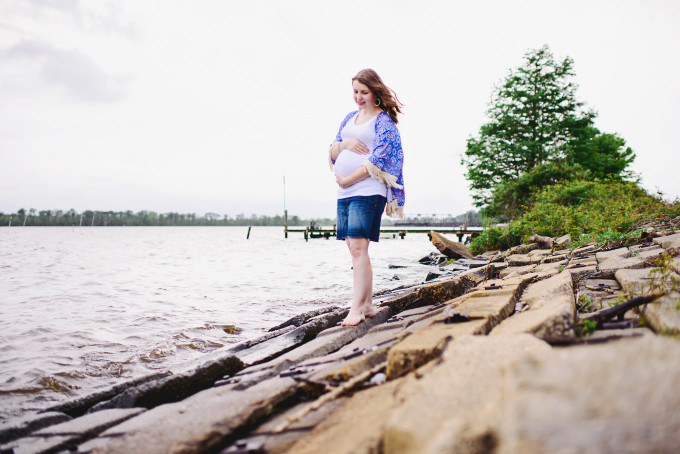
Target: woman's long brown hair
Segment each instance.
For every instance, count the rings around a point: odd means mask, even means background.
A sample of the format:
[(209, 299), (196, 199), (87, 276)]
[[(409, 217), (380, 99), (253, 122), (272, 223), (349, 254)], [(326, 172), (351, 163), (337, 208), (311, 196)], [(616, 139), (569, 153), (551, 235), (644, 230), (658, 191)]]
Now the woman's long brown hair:
[(403, 105), (398, 99), (395, 92), (386, 86), (378, 74), (372, 69), (363, 69), (356, 74), (352, 79), (352, 81), (357, 81), (367, 86), (380, 102), (379, 108), (386, 112), (394, 123), (398, 124), (397, 113), (402, 113), (400, 109)]

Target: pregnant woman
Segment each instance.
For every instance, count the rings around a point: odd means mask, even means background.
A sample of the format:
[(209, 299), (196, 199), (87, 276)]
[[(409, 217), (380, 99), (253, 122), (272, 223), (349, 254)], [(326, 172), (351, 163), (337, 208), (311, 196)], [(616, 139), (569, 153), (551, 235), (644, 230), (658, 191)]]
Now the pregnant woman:
[(403, 153), (399, 131), (396, 126), (401, 104), (393, 91), (388, 88), (373, 69), (363, 69), (352, 80), (353, 97), (358, 109), (348, 114), (342, 122), (335, 140), (329, 149), (329, 158), (338, 184), (337, 219), (337, 240), (345, 240), (351, 254), (353, 267), (353, 300), (349, 313), (341, 325), (352, 326), (375, 314), (372, 302), (372, 288), (373, 274), (368, 249), (370, 241), (379, 242), (381, 217), (384, 210), (390, 217), (402, 217), (405, 198), (403, 184)]

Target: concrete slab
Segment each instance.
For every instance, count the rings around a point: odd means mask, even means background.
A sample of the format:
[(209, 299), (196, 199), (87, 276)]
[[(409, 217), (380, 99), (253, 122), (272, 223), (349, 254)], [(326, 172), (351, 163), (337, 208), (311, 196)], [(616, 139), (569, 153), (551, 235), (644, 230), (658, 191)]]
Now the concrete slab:
[(676, 335), (680, 334), (680, 293), (674, 292), (664, 296), (645, 306), (642, 310), (642, 314), (654, 330), (658, 333), (666, 335)]
[(646, 260), (655, 257), (662, 255), (664, 250), (660, 248), (658, 250), (648, 251), (645, 252), (633, 257), (613, 258), (597, 264), (600, 271), (615, 271), (619, 269), (634, 268), (644, 266)]
[(533, 263), (538, 263), (537, 260), (532, 261), (532, 258), (527, 254), (512, 254), (507, 259), (508, 265), (511, 267), (516, 267), (525, 266), (529, 265)]
[(477, 334), (481, 334), (487, 322), (485, 318), (462, 323), (448, 324), (440, 323), (419, 330), (389, 349), (387, 357), (388, 364), (386, 374), (388, 379), (392, 380), (420, 367), (440, 355), (446, 345), (446, 339), (450, 337), (454, 339), (463, 336)]
[(627, 247), (624, 247), (606, 251), (597, 252), (596, 257), (598, 263), (602, 263), (608, 260), (615, 258), (619, 258), (630, 257), (630, 252)]
[(574, 336), (575, 306), (571, 274), (567, 272), (562, 272), (552, 277), (529, 285), (522, 295), (520, 302), (528, 306), (528, 310), (517, 313), (503, 321), (492, 330), (491, 334), (496, 335), (525, 333), (531, 333), (540, 338), (546, 339), (558, 337)]
[(376, 316), (367, 319), (356, 326), (348, 327), (338, 326), (324, 330), (312, 340), (288, 352), (281, 355), (267, 363), (267, 368), (259, 371), (251, 376), (244, 376), (235, 387), (239, 389), (245, 389), (261, 381), (277, 375), (281, 372), (303, 362), (308, 359), (324, 356), (337, 351), (344, 346), (363, 336), (374, 327), (383, 324), (393, 315), (390, 307), (381, 307), (376, 309)]
[(109, 408), (126, 408), (139, 407), (152, 408), (162, 404), (178, 401), (209, 387), (226, 375), (231, 375), (243, 369), (244, 365), (240, 359), (234, 355), (226, 355), (212, 360), (190, 371), (170, 376), (143, 384), (127, 390), (108, 401), (93, 406), (92, 411), (98, 411)]
[(189, 452), (213, 452), (221, 448), (229, 436), (246, 423), (253, 423), (265, 417), (272, 408), (294, 395), (297, 389), (297, 382), (289, 377), (270, 379), (252, 386), (247, 392), (234, 391), (223, 387), (213, 388), (203, 391), (180, 402), (159, 406), (106, 431), (102, 435), (102, 439), (107, 439), (107, 444), (94, 448), (93, 453), (134, 453), (159, 454)]
[(356, 393), (352, 399), (348, 399), (339, 409), (325, 418), (307, 435), (288, 448), (286, 452), (298, 454), (349, 454), (386, 452), (381, 447), (383, 435), (387, 419), (395, 404), (396, 394), (403, 385), (406, 379), (398, 379), (385, 384)]
[(573, 257), (577, 257), (595, 252), (597, 248), (597, 244), (586, 244), (574, 249), (571, 253), (572, 258)]
[(514, 276), (518, 276), (531, 273), (537, 265), (536, 264), (518, 267), (509, 267), (503, 270), (499, 273), (499, 277), (504, 279), (510, 277)]
[(530, 335), (492, 337), (480, 336), (470, 336), (462, 337), (451, 342), (442, 355), (442, 362), (424, 373), (417, 379), (404, 380), (401, 386), (393, 394), (391, 407), (380, 417), (387, 420), (382, 443), (382, 452), (401, 453), (494, 452), (493, 446), (483, 443), (492, 428), (499, 423), (499, 414), (508, 391), (505, 385), (506, 378), (517, 364), (539, 360), (551, 351), (551, 347)]
[(566, 261), (568, 257), (568, 253), (564, 253), (562, 254), (555, 254), (544, 257), (543, 262), (544, 263), (566, 262)]
[(678, 248), (680, 247), (680, 233), (677, 233), (665, 236), (656, 238), (652, 241), (665, 249)]
[(87, 415), (42, 429), (33, 433), (26, 437), (16, 440), (5, 446), (1, 449), (12, 450), (15, 454), (30, 453), (55, 452), (61, 450), (67, 450), (76, 446), (83, 441), (94, 436), (103, 431), (122, 422), (142, 413), (145, 409), (135, 408), (133, 409), (115, 409), (105, 410)]
[(0, 424), (0, 445), (22, 437), (42, 428), (67, 421), (73, 419), (69, 416), (60, 412), (48, 412), (32, 414), (17, 418), (13, 418), (5, 421)]
[(528, 256), (533, 258), (534, 257), (544, 258), (552, 253), (552, 249), (536, 249), (528, 253)]
[(644, 289), (649, 287), (651, 279), (649, 274), (652, 268), (641, 268), (639, 269), (620, 269), (615, 272), (615, 278), (625, 293), (632, 296), (640, 296), (644, 291)]
[(507, 392), (498, 415), (500, 422), (497, 429), (489, 432), (495, 442), (494, 452), (501, 454), (510, 453), (536, 454), (541, 453), (575, 453), (596, 452), (600, 453), (675, 452), (680, 444), (680, 395), (677, 391), (677, 385), (680, 381), (680, 343), (675, 340), (653, 336), (645, 336), (603, 344), (554, 349), (552, 354), (535, 361), (520, 362), (505, 385)]

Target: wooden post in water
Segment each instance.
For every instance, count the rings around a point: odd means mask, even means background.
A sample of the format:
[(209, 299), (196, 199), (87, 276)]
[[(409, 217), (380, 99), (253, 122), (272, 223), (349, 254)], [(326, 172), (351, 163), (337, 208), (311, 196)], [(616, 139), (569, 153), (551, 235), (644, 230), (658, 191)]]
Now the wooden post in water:
[(287, 240), (288, 237), (288, 219), (287, 210), (284, 209), (284, 235)]
[(252, 226), (249, 226), (247, 234), (247, 239), (249, 239), (250, 234)]

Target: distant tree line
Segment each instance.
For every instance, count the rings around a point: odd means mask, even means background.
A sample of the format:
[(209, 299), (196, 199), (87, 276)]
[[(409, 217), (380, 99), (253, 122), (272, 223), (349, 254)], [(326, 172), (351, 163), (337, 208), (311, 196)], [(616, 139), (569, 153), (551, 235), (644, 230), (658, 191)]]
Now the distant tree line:
[[(269, 216), (252, 214), (248, 217), (243, 213), (232, 216), (209, 212), (201, 216), (191, 213), (179, 213), (175, 212), (161, 213), (146, 210), (137, 212), (129, 211), (102, 211), (86, 210), (80, 213), (73, 209), (67, 210), (37, 210), (32, 208), (28, 210), (22, 208), (15, 213), (0, 213), (0, 226), (186, 226), (284, 226), (284, 217), (280, 215)], [(471, 211), (457, 216), (419, 215), (407, 216), (403, 219), (395, 220), (385, 219), (383, 224), (387, 225), (402, 224), (432, 224), (458, 222), (467, 222), (471, 225), (482, 222), (481, 214), (477, 211)], [(288, 226), (307, 226), (313, 222), (317, 225), (326, 226), (336, 225), (336, 218), (302, 218), (296, 215), (288, 216)]]
[(384, 225), (393, 225), (397, 226), (402, 225), (453, 225), (466, 224), (469, 226), (481, 226), (483, 221), (483, 214), (479, 211), (472, 210), (455, 216), (450, 214), (444, 216), (435, 214), (431, 215), (425, 214), (409, 215), (405, 215), (403, 219), (384, 219), (382, 223)]
[[(244, 214), (238, 214), (234, 216), (211, 213), (206, 213), (202, 216), (191, 213), (180, 213), (176, 212), (160, 213), (145, 210), (137, 212), (129, 211), (102, 211), (86, 210), (80, 213), (73, 209), (67, 210), (37, 210), (32, 208), (28, 210), (22, 208), (15, 213), (0, 213), (0, 225), (5, 226), (149, 226), (284, 226), (284, 217), (280, 215), (269, 216), (252, 214), (248, 217)], [(294, 226), (308, 225), (312, 220), (293, 215), (288, 217), (288, 226)], [(326, 225), (331, 225), (335, 224), (335, 219), (325, 218), (313, 219), (317, 224)]]

